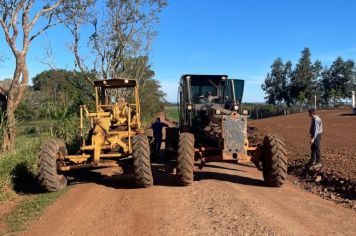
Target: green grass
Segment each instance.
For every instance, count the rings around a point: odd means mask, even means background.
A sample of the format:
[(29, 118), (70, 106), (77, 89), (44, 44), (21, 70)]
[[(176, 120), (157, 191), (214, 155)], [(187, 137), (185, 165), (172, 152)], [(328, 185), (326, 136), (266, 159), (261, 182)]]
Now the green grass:
[(40, 144), (40, 139), (32, 139), (32, 143), (24, 143), (18, 148), (13, 152), (0, 155), (0, 202), (7, 200), (15, 193), (12, 191), (10, 191), (16, 187), (19, 187), (19, 183), (22, 179), (28, 181), (36, 175), (37, 167), (37, 154)]
[[(0, 235), (7, 234), (11, 234), (25, 229), (27, 224), (32, 220), (37, 218), (42, 214), (46, 207), (54, 202), (67, 191), (66, 189), (62, 191), (54, 193), (43, 193), (37, 181), (37, 154), (41, 144), (44, 139), (48, 138), (49, 134), (46, 132), (49, 122), (47, 121), (32, 121), (25, 123), (20, 123), (18, 129), (18, 135), (16, 139), (16, 148), (13, 152), (0, 154), (0, 204), (8, 204), (5, 202), (13, 200), (17, 195), (20, 200), (11, 212), (4, 216), (4, 221), (5, 227), (0, 229)], [(32, 127), (37, 127), (34, 133)]]
[(172, 120), (177, 121), (179, 120), (178, 106), (169, 106), (165, 108), (166, 110), (167, 117)]
[(46, 207), (50, 205), (66, 192), (68, 188), (61, 191), (52, 193), (44, 193), (33, 195), (26, 197), (9, 213), (5, 217), (5, 229), (3, 229), (4, 233), (0, 231), (0, 234), (5, 233), (7, 234), (25, 230), (27, 225), (30, 221), (38, 218), (42, 214)]

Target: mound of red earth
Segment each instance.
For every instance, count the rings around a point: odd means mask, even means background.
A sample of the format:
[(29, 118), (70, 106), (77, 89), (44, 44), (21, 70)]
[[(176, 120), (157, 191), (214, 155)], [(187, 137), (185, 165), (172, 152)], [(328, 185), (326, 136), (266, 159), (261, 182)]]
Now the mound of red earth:
[(322, 136), (321, 150), (323, 167), (317, 170), (310, 171), (305, 164), (310, 160), (310, 144), (309, 129), (311, 120), (307, 113), (308, 112), (296, 114), (252, 121), (249, 122), (249, 132), (253, 139), (261, 140), (266, 133), (275, 133), (281, 136), (285, 141), (289, 150), (288, 156), (289, 162), (288, 172), (295, 183), (310, 191), (318, 194), (325, 198), (335, 201), (349, 207), (356, 209), (356, 116), (351, 114), (351, 109), (335, 109), (333, 110), (321, 110), (316, 113), (323, 121), (324, 132)]

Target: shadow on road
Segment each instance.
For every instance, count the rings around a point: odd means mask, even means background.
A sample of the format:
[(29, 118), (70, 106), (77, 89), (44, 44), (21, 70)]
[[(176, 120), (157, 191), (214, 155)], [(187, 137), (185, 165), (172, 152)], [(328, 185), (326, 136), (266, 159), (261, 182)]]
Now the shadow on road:
[(347, 113), (338, 115), (339, 116), (356, 116), (356, 114), (350, 113)]
[[(88, 183), (94, 183), (116, 189), (134, 189), (139, 188), (136, 184), (133, 174), (122, 174), (122, 172), (114, 168), (105, 168), (101, 169), (84, 169), (68, 172), (68, 185), (74, 185)], [(198, 181), (208, 179), (212, 179), (247, 185), (265, 186), (262, 180), (239, 176), (239, 172), (247, 172), (236, 168), (231, 168), (211, 163), (207, 163), (204, 168), (200, 171), (195, 172), (195, 181)], [(19, 164), (12, 173), (12, 181), (15, 192), (23, 194), (35, 194), (45, 192), (39, 184), (37, 179), (25, 164)], [(180, 187), (177, 184), (176, 177), (174, 173), (176, 164), (175, 160), (167, 160), (163, 158), (152, 160), (152, 172), (154, 180), (154, 185), (159, 186)], [(223, 170), (234, 171), (236, 175), (221, 173)], [(207, 167), (210, 171), (205, 171)]]
[(133, 176), (129, 174), (124, 175), (120, 173), (115, 173), (115, 170), (111, 170), (109, 175), (108, 170), (102, 169), (91, 170), (85, 169), (81, 169), (83, 170), (79, 170), (71, 172), (69, 176), (69, 185), (74, 185), (86, 183), (94, 183), (117, 189), (131, 189), (138, 188), (135, 183)]
[(206, 167), (220, 169), (229, 170), (239, 172), (246, 172), (246, 171), (235, 169), (237, 168), (230, 168), (222, 166), (212, 164), (208, 163), (209, 164), (205, 164), (204, 168)]
[[(87, 183), (94, 183), (117, 189), (133, 189), (140, 188), (135, 184), (134, 174), (123, 174), (120, 172), (116, 172), (114, 168), (105, 168), (107, 169), (86, 170), (84, 169), (71, 172), (70, 175), (69, 184), (73, 185)], [(175, 162), (169, 161), (163, 161), (157, 160), (152, 162), (152, 172), (154, 180), (154, 185), (163, 186), (177, 186), (175, 179), (175, 175), (173, 173), (175, 165)]]
[(212, 172), (201, 171), (196, 173), (195, 178), (196, 181), (211, 179), (228, 182), (245, 185), (257, 186), (262, 187), (267, 187), (267, 186), (263, 180), (257, 179), (252, 178), (238, 175), (237, 173), (236, 175), (226, 174), (228, 173)]

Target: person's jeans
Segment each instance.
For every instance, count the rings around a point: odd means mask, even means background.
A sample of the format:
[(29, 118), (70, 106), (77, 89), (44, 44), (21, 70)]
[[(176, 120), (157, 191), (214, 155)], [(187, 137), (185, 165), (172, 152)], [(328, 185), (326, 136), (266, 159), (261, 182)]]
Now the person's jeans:
[(321, 135), (322, 134), (318, 134), (315, 140), (314, 139), (314, 143), (311, 146), (311, 163), (317, 162), (315, 163), (321, 163), (320, 151)]
[(158, 136), (154, 137), (154, 151), (156, 155), (159, 153), (161, 146), (162, 140), (162, 136)]

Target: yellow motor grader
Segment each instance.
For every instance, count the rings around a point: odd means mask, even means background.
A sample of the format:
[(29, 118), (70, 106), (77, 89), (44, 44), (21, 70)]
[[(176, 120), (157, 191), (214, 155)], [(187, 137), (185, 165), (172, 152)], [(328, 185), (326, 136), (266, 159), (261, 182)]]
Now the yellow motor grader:
[[(136, 183), (141, 187), (150, 187), (153, 183), (150, 159), (150, 149), (148, 140), (141, 127), (140, 111), (139, 87), (136, 80), (120, 79), (112, 79), (110, 80), (98, 80), (94, 81), (96, 99), (95, 104), (96, 108), (94, 112), (89, 111), (86, 105), (80, 105), (80, 126), (79, 130), (81, 139), (80, 149), (73, 155), (68, 155), (67, 149), (63, 140), (59, 139), (51, 139), (44, 142), (39, 153), (38, 168), (40, 184), (48, 191), (57, 191), (63, 189), (67, 183), (66, 173), (71, 170), (83, 168), (96, 168), (114, 166), (119, 166), (122, 161), (128, 162), (132, 165)], [(124, 98), (117, 95), (119, 90), (130, 93), (133, 92), (132, 103), (127, 102)], [(88, 133), (84, 135), (84, 129), (85, 119), (89, 122), (90, 128)]]

